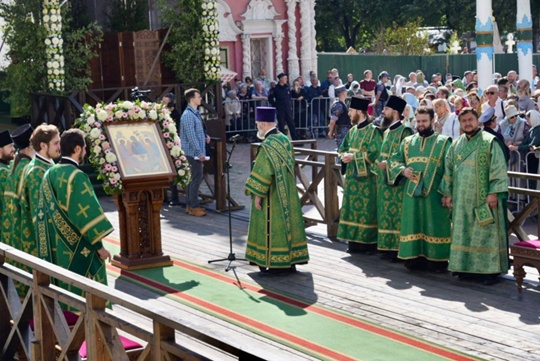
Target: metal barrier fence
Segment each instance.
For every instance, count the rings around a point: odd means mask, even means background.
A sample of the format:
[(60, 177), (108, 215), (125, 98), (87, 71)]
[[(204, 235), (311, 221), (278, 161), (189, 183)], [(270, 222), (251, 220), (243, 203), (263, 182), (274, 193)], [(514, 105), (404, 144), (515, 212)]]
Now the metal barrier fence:
[[(531, 151), (524, 153), (517, 151), (510, 152), (511, 156), (508, 163), (508, 169), (510, 172), (537, 173), (538, 169), (534, 170), (532, 165), (535, 161), (530, 157), (538, 157), (540, 152)], [(532, 189), (538, 189), (537, 180), (532, 179), (509, 178), (509, 187)], [(517, 210), (519, 213), (526, 205), (530, 203), (530, 196), (522, 194), (511, 193), (509, 196), (508, 203), (516, 204)]]
[[(296, 128), (302, 138), (309, 139), (326, 136), (330, 115), (330, 108), (335, 98), (322, 97), (315, 98), (310, 101), (293, 99), (291, 101), (291, 109)], [(245, 141), (252, 142), (257, 141), (256, 137), (257, 129), (255, 122), (255, 108), (261, 106), (269, 106), (269, 102), (265, 100), (249, 99), (251, 100), (231, 100), (229, 99), (224, 102), (224, 107), (227, 124), (226, 132), (228, 137), (231, 135), (238, 134), (242, 135)], [(348, 107), (350, 102), (350, 98), (346, 98), (345, 102)]]

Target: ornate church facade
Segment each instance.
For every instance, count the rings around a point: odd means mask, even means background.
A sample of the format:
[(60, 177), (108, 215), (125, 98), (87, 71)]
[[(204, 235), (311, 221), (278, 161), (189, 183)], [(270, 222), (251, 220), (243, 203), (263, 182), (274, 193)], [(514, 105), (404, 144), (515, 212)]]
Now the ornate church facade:
[(269, 78), (275, 78), (279, 73), (284, 72), (288, 73), (291, 80), (301, 75), (307, 77), (310, 71), (317, 71), (317, 56), (315, 34), (315, 0), (217, 0), (220, 44), (222, 65), (238, 74), (243, 80), (247, 75), (255, 79), (264, 68)]

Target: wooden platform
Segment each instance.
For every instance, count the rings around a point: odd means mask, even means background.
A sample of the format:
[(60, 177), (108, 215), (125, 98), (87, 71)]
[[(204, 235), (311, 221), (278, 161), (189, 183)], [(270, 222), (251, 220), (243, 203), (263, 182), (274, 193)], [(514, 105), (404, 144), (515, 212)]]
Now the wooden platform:
[[(313, 227), (307, 229), (311, 261), (308, 265), (298, 267), (300, 274), (275, 278), (260, 278), (255, 275), (256, 268), (239, 261), (234, 263), (238, 279), (257, 283), (262, 287), (276, 289), (365, 319), (487, 360), (540, 360), (540, 290), (537, 271), (527, 267), (526, 287), (520, 297), (512, 276), (505, 276), (505, 280), (495, 286), (484, 286), (455, 279), (449, 274), (437, 274), (407, 271), (401, 263), (395, 264), (380, 260), (378, 256), (349, 255), (345, 253), (346, 245), (326, 239), (324, 227)], [(227, 262), (208, 264), (208, 260), (227, 256), (229, 252), (228, 235), (228, 220), (226, 214), (211, 212), (205, 217), (200, 218), (188, 216), (183, 207), (164, 207), (162, 211), (163, 250), (166, 254), (217, 270), (224, 270)], [(234, 214), (233, 221), (234, 250), (238, 257), (243, 257), (248, 223), (246, 210)], [(134, 286), (111, 280), (110, 285), (143, 298), (155, 298), (155, 302), (166, 308), (179, 307), (177, 303)], [(101, 198), (102, 203), (115, 227), (118, 221), (113, 202), (108, 198)], [(231, 325), (232, 332), (252, 334)], [(136, 317), (127, 313), (125, 317)], [(118, 238), (117, 232), (111, 235)]]

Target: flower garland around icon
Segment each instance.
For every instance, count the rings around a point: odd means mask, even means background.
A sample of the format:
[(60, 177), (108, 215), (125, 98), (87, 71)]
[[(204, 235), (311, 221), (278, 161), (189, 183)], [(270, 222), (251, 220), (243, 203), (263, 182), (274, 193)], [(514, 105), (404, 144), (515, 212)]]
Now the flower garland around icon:
[(89, 149), (89, 161), (98, 173), (97, 178), (103, 181), (103, 189), (108, 194), (120, 194), (123, 188), (118, 166), (118, 160), (104, 129), (104, 123), (119, 121), (144, 121), (149, 119), (156, 121), (159, 126), (170, 155), (176, 169), (176, 174), (173, 182), (184, 187), (188, 184), (191, 178), (190, 166), (181, 147), (180, 141), (174, 121), (170, 116), (169, 111), (164, 105), (157, 103), (150, 103), (138, 100), (134, 102), (120, 100), (115, 103), (106, 104), (100, 103), (93, 107), (87, 104), (84, 105), (84, 111), (77, 120), (75, 126), (84, 131), (87, 136), (87, 145)]

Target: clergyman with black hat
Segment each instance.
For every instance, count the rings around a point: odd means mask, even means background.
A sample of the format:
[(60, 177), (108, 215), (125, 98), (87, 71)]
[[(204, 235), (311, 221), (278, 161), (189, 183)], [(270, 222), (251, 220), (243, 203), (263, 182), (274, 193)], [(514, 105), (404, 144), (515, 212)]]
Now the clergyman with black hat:
[[(0, 196), (0, 222), (2, 218), (4, 206), (4, 193), (7, 181), (8, 181), (10, 173), (10, 161), (14, 160), (15, 154), (15, 149), (13, 145), (13, 141), (10, 134), (8, 130), (3, 130), (5, 131), (0, 132)], [(0, 241), (3, 241), (3, 236), (0, 231)]]
[(337, 147), (340, 147), (343, 140), (351, 127), (351, 121), (348, 113), (349, 111), (345, 103), (345, 99), (347, 98), (347, 89), (343, 84), (335, 88), (335, 90), (337, 97), (335, 101), (332, 105), (330, 111), (330, 119), (328, 137), (331, 138), (335, 138), (336, 143)]
[(268, 100), (276, 109), (277, 114), (278, 128), (281, 133), (286, 134), (285, 129), (286, 125), (292, 140), (296, 140), (299, 139), (297, 133), (292, 112), (290, 88), (288, 82), (288, 76), (284, 73), (280, 73), (278, 76), (278, 83), (269, 94)]
[(35, 153), (30, 143), (30, 139), (33, 132), (33, 127), (29, 124), (25, 124), (15, 129), (11, 134), (14, 144), (18, 151), (5, 186), (4, 193), (4, 211), (2, 217), (2, 236), (3, 242), (16, 248), (19, 244), (21, 240), (21, 209), (19, 201), (21, 196), (25, 170), (27, 166), (33, 158)]
[(252, 169), (245, 186), (246, 194), (252, 196), (252, 201), (246, 251), (246, 259), (259, 266), (261, 276), (293, 272), (296, 270), (296, 264), (308, 263), (309, 257), (302, 211), (296, 185), (294, 169), (295, 161), (293, 148), (287, 136), (276, 130), (276, 109), (271, 107), (257, 107), (255, 119), (258, 131), (257, 135), (262, 141), (257, 150), (257, 154)]
[(405, 182), (401, 220), (399, 249), (398, 257), (405, 260), (405, 266), (410, 269), (425, 269), (435, 272), (444, 272), (447, 268), (450, 251), (451, 237), (449, 210), (442, 205), (442, 195), (437, 191), (444, 175), (446, 154), (451, 144), (451, 139), (447, 136), (439, 134), (434, 131), (434, 109), (426, 107), (419, 107), (416, 112), (416, 121), (418, 133), (407, 137), (403, 140), (397, 152), (391, 156), (389, 174), (392, 181), (399, 182), (401, 177), (406, 177)]
[(392, 155), (397, 151), (402, 140), (413, 133), (412, 129), (404, 125), (402, 121), (403, 117), (403, 112), (407, 103), (403, 98), (392, 95), (389, 98), (383, 112), (384, 117), (380, 125), (384, 128), (383, 140), (378, 159), (376, 160), (377, 168), (377, 196), (378, 238), (377, 240), (378, 250), (384, 252), (383, 258), (388, 259), (393, 261), (397, 259), (401, 224), (401, 213), (403, 197), (404, 178), (400, 178), (398, 181), (392, 180), (389, 174), (390, 167), (389, 160)]
[(348, 242), (348, 248), (347, 252), (352, 253), (363, 252), (369, 254), (375, 253), (377, 249), (377, 188), (376, 177), (374, 173), (375, 162), (378, 157), (382, 141), (382, 137), (376, 126), (371, 123), (367, 113), (370, 102), (368, 99), (353, 97), (350, 104), (349, 117), (354, 125), (347, 134), (338, 150), (342, 162), (347, 165), (343, 193), (343, 198), (338, 229), (337, 238)]

